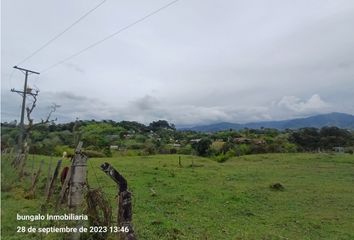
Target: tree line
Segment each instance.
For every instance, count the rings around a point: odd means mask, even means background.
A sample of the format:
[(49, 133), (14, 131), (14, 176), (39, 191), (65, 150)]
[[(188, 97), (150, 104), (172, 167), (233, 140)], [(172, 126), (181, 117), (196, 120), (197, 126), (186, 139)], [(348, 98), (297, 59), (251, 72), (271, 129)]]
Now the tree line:
[[(85, 143), (85, 152), (92, 157), (100, 157), (116, 155), (139, 155), (160, 154), (194, 154), (213, 158), (221, 162), (231, 157), (249, 154), (327, 151), (332, 151), (336, 148), (349, 153), (353, 153), (354, 139), (354, 134), (352, 130), (341, 129), (336, 127), (306, 128), (295, 130), (288, 129), (283, 131), (265, 128), (220, 131), (213, 133), (204, 133), (186, 130), (182, 131), (176, 129), (175, 125), (163, 120), (155, 121), (147, 125), (131, 121), (125, 121), (117, 122), (110, 120), (97, 121), (93, 120), (79, 120), (75, 122), (57, 124), (51, 123), (34, 126), (29, 135), (30, 154), (59, 155), (64, 151), (73, 153), (76, 143), (80, 140)], [(1, 123), (2, 132), (1, 137), (1, 148), (15, 147), (19, 134), (19, 128), (17, 123)]]

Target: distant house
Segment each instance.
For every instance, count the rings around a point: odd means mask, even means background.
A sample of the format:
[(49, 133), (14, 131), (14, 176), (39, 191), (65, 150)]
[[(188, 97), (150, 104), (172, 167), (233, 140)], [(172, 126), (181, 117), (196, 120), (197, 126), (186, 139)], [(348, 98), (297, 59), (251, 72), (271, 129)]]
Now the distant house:
[(237, 138), (234, 138), (233, 141), (238, 144), (247, 144), (252, 143), (252, 139), (241, 137)]
[(110, 140), (119, 139), (119, 135), (115, 134), (110, 134), (112, 135), (107, 135), (106, 138)]
[(344, 147), (333, 147), (333, 151), (337, 153), (344, 153), (345, 150)]
[(159, 136), (159, 135), (155, 133), (152, 131), (150, 131), (150, 133), (148, 135), (149, 138), (155, 138)]
[(181, 147), (181, 144), (176, 143), (172, 144), (173, 147), (177, 147), (177, 148)]
[(252, 142), (257, 145), (262, 145), (266, 144), (266, 141), (262, 139), (256, 139)]
[(190, 142), (193, 143), (197, 143), (202, 140), (201, 139), (201, 138), (197, 139), (191, 139)]
[(124, 137), (125, 139), (129, 139), (134, 137), (134, 135), (132, 134), (125, 134)]
[(118, 150), (119, 148), (119, 146), (117, 145), (111, 145), (110, 148), (112, 150)]

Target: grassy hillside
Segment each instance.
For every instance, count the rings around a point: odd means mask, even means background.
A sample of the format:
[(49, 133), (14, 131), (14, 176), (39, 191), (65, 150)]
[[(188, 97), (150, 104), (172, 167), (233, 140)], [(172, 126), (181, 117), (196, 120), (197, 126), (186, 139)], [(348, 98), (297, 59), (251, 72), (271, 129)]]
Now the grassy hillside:
[[(99, 159), (89, 159), (89, 184), (91, 188), (100, 187), (105, 192), (116, 213), (116, 185), (98, 167), (106, 160), (119, 170), (128, 180), (129, 187), (133, 194), (133, 223), (139, 239), (354, 239), (354, 162), (353, 155), (304, 154), (266, 154), (245, 156), (231, 159), (224, 163), (217, 163), (209, 159), (190, 156), (182, 156), (182, 167), (178, 167), (178, 155), (161, 155), (141, 157), (127, 157)], [(24, 199), (25, 190), (29, 185), (29, 177), (21, 182), (16, 181), (13, 170), (6, 161), (2, 161), (2, 239), (36, 239), (40, 239), (39, 234), (15, 235), (16, 227), (20, 223), (15, 219), (16, 213), (27, 214), (36, 214), (40, 212), (40, 206), (44, 201), (42, 196), (47, 167), (45, 167), (36, 198), (30, 200)], [(271, 190), (269, 186), (274, 183), (280, 183), (286, 188), (282, 191)], [(38, 165), (40, 159), (45, 159), (47, 165), (49, 157), (36, 156), (34, 160), (33, 169)], [(43, 239), (59, 239), (57, 234), (42, 235)], [(32, 159), (26, 164), (29, 172), (32, 168)], [(39, 226), (39, 222), (26, 224)], [(40, 223), (52, 225), (57, 223)]]

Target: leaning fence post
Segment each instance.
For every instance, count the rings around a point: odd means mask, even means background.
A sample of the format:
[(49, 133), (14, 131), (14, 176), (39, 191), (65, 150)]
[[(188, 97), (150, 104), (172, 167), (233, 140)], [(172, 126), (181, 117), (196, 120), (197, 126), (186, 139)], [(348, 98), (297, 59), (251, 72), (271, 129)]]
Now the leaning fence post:
[(25, 151), (23, 156), (20, 162), (20, 168), (19, 175), (20, 179), (22, 178), (25, 172), (25, 168), (28, 157), (29, 149), (29, 145), (28, 147), (26, 143), (25, 146)]
[(9, 155), (9, 149), (7, 148), (5, 149), (3, 149), (1, 153), (1, 159), (6, 159), (6, 161)]
[(63, 160), (58, 160), (57, 165), (54, 172), (49, 185), (48, 188), (47, 196), (46, 201), (48, 202), (50, 200), (51, 196), (54, 191), (55, 182), (58, 176), (62, 161)]
[(44, 164), (44, 160), (43, 159), (40, 163), (39, 169), (38, 170), (34, 175), (32, 181), (31, 187), (29, 191), (29, 196), (30, 196), (34, 197), (35, 195), (35, 191), (36, 185), (38, 181), (42, 168), (43, 164)]
[(118, 187), (119, 194), (118, 203), (118, 212), (117, 221), (119, 229), (124, 229), (124, 231), (119, 232), (119, 238), (122, 240), (135, 240), (136, 238), (133, 228), (132, 223), (132, 209), (131, 192), (128, 191), (128, 187), (126, 179), (116, 170), (107, 162), (101, 165), (101, 169), (117, 183)]
[(50, 181), (51, 183), (51, 176), (52, 166), (53, 160), (51, 156), (50, 161), (48, 167), (47, 178), (46, 178), (47, 180), (45, 190), (45, 196), (47, 196), (49, 191)]
[(5, 158), (3, 158), (7, 160), (5, 161), (8, 161), (12, 159), (13, 159), (13, 148), (10, 148), (9, 151), (7, 148), (6, 150), (8, 150)]
[(70, 166), (64, 181), (62, 185), (62, 187), (61, 191), (59, 195), (59, 197), (56, 204), (56, 208), (65, 201), (64, 200), (64, 199), (69, 188), (69, 183), (71, 179), (72, 175), (72, 166)]

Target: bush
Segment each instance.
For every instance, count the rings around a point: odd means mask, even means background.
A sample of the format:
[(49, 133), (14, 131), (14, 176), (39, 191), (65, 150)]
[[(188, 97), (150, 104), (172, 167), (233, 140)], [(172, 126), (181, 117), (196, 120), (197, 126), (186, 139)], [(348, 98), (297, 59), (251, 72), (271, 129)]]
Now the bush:
[(68, 156), (70, 156), (74, 155), (74, 151), (75, 151), (74, 149), (66, 145), (59, 145), (54, 148), (54, 154), (57, 156), (62, 156), (64, 151), (65, 152), (66, 152)]
[(177, 154), (177, 149), (175, 148), (171, 148), (170, 150), (170, 154)]
[(144, 148), (144, 145), (142, 144), (136, 143), (135, 144), (131, 144), (129, 147), (128, 145), (128, 149), (139, 150)]
[(212, 143), (212, 141), (208, 138), (203, 138), (198, 142), (196, 142), (192, 144), (192, 147), (196, 152), (198, 156), (208, 156), (210, 153), (210, 147)]
[(240, 156), (250, 154), (251, 152), (250, 146), (246, 144), (239, 144), (241, 145), (237, 145), (235, 149), (236, 155), (236, 156)]
[(177, 150), (178, 155), (179, 154), (188, 155), (192, 154), (193, 149), (192, 149), (191, 145), (186, 145), (181, 147)]
[(92, 150), (84, 150), (84, 154), (88, 157), (95, 158), (101, 158), (105, 157), (105, 154), (101, 152)]
[(217, 154), (222, 153), (220, 152), (225, 152), (221, 150), (223, 150), (223, 146), (225, 145), (225, 142), (217, 141), (215, 141), (211, 144), (210, 149), (211, 151), (216, 153)]
[(107, 148), (104, 148), (103, 153), (104, 153), (106, 157), (112, 157), (112, 153), (109, 147), (105, 147)]
[(352, 154), (354, 153), (354, 148), (346, 148), (345, 151), (345, 153)]
[(252, 144), (250, 147), (250, 152), (253, 154), (267, 153), (267, 150), (265, 145), (260, 145)]
[(298, 152), (298, 149), (296, 144), (290, 143), (285, 143), (284, 145), (284, 149), (286, 153), (294, 153)]
[(143, 154), (146, 155), (152, 155), (157, 153), (157, 149), (155, 145), (152, 143), (147, 143), (146, 145), (145, 143), (145, 148), (143, 150)]
[(235, 156), (235, 152), (232, 150), (229, 151), (225, 153), (222, 153), (218, 155), (215, 157), (214, 158), (216, 161), (221, 163), (224, 162), (229, 159)]

